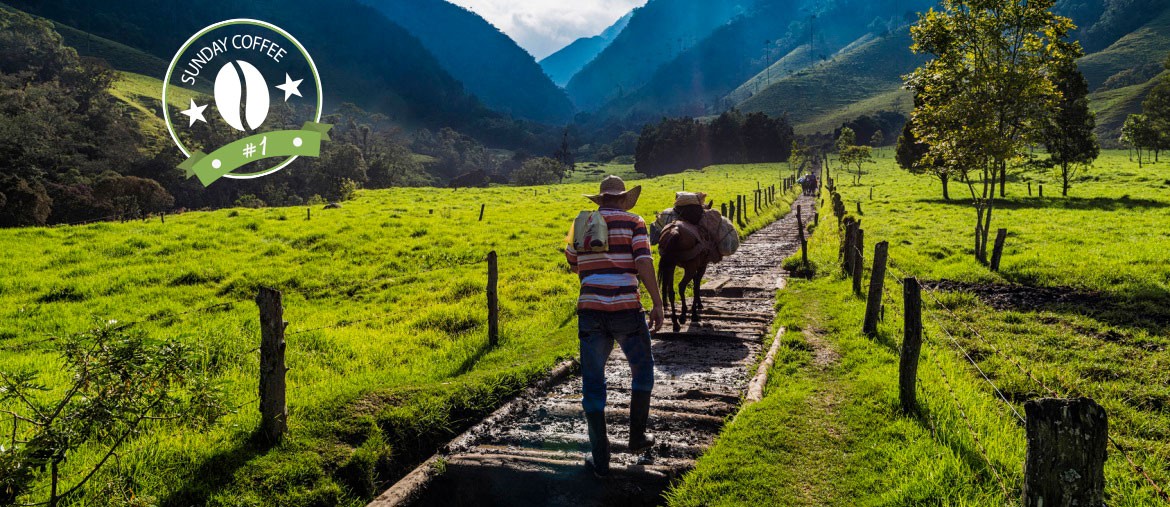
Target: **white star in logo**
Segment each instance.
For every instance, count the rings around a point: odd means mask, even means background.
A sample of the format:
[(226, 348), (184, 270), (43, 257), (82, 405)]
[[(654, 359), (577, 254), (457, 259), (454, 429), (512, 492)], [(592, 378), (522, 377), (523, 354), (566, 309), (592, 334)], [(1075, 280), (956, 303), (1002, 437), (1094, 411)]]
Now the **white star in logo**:
[(286, 80), (284, 84), (275, 86), (275, 88), (279, 89), (285, 92), (285, 102), (293, 95), (300, 97), (303, 97), (299, 90), (299, 85), (302, 83), (303, 79), (293, 81), (290, 76), (286, 72)]
[(181, 114), (189, 116), (190, 120), (189, 127), (194, 125), (195, 121), (200, 121), (207, 122), (203, 114), (208, 105), (198, 106), (192, 98), (190, 102), (191, 105), (189, 109), (181, 111)]

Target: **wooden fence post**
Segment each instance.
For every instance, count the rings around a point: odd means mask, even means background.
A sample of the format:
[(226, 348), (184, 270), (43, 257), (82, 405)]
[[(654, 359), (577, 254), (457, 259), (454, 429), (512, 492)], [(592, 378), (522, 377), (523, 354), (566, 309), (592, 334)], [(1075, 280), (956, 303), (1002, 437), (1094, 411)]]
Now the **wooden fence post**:
[(483, 203), (480, 210), (478, 222), (483, 220), (486, 204), (487, 203)]
[(165, 224), (165, 212), (160, 212), (160, 222)]
[(1043, 197), (1043, 184), (1041, 183), (1042, 184), (1038, 184), (1038, 195), (1039, 197)]
[(725, 217), (729, 216), (728, 215), (728, 210), (727, 203), (721, 203), (721, 215)]
[(498, 344), (498, 319), (499, 315), (497, 286), (498, 278), (497, 255), (494, 250), (489, 252), (487, 257), (488, 271), (487, 293), (488, 315), (488, 330), (489, 346), (494, 347)]
[(285, 351), (286, 345), (284, 334), (287, 323), (283, 319), (282, 293), (273, 289), (261, 287), (256, 297), (256, 302), (259, 308), (261, 337), (260, 352), (260, 375), (259, 392), (260, 396), (259, 409), (261, 413), (261, 430), (270, 443), (279, 442), (287, 429), (286, 382)]
[(1099, 506), (1104, 503), (1104, 464), (1107, 456), (1108, 422), (1105, 410), (1093, 400), (1088, 398), (1061, 399), (1046, 398), (1024, 402), (1027, 450), (1024, 468), (1023, 501), (1025, 507)]
[[(853, 220), (849, 220), (845, 222), (845, 239), (841, 241), (841, 273), (847, 274), (853, 274)], [(838, 218), (838, 224), (841, 224), (841, 220)]]
[(734, 201), (728, 203), (728, 212), (729, 210), (728, 219), (734, 223), (736, 218), (735, 216), (736, 210), (736, 206)]
[(311, 219), (311, 207), (307, 207), (306, 210), (306, 221), (310, 221)]
[(990, 264), (990, 270), (995, 273), (999, 270), (1002, 253), (1007, 233), (1006, 228), (1000, 228), (997, 232)]
[(1032, 186), (1031, 182), (1028, 182), (1027, 184), (1028, 192), (1028, 196), (1031, 197), (1032, 195)]
[(860, 200), (856, 202), (857, 213), (858, 215), (862, 215), (863, 214), (862, 209), (861, 202)]
[(876, 336), (884, 288), (884, 280), (888, 251), (888, 241), (882, 241), (875, 244), (875, 249), (868, 294), (867, 303), (863, 326), (863, 333), (869, 336)]
[(864, 261), (861, 253), (864, 248), (864, 231), (858, 227), (855, 233), (854, 256), (854, 261), (852, 267), (852, 282), (854, 294), (859, 297), (862, 295), (862, 284)]
[(908, 277), (903, 279), (904, 313), (904, 334), (902, 347), (900, 352), (899, 373), (899, 397), (902, 409), (906, 413), (912, 413), (917, 410), (916, 393), (916, 379), (922, 339), (921, 302), (921, 291), (917, 278)]

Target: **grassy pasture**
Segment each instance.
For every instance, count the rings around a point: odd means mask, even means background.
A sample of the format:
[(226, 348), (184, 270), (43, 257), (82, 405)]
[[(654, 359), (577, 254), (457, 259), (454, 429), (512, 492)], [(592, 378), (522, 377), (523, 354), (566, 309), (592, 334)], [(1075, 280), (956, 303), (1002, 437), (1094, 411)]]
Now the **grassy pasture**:
[[(1008, 183), (1008, 201), (996, 211), (995, 226), (1010, 229), (1000, 274), (990, 273), (970, 258), (974, 212), (961, 198), (966, 188), (952, 184), (953, 203), (943, 202), (937, 181), (897, 170), (887, 149), (856, 187), (842, 173), (840, 189), (850, 214), (861, 200), (868, 264), (875, 242), (889, 240), (891, 262), (922, 279), (1037, 286), (1091, 294), (1091, 304), (1042, 304), (1037, 308), (993, 309), (970, 292), (944, 292), (938, 296), (962, 321), (953, 320), (924, 293), (925, 344), (918, 372), (922, 417), (902, 416), (897, 403), (898, 346), (901, 342), (901, 288), (887, 277), (886, 317), (875, 340), (860, 334), (865, 301), (852, 296), (849, 281), (837, 274), (838, 233), (826, 202), (821, 227), (811, 237), (809, 251), (818, 273), (812, 280), (795, 279), (778, 295), (779, 324), (789, 328), (763, 401), (745, 410), (670, 497), (675, 505), (758, 505), (780, 499), (788, 505), (1003, 505), (1020, 494), (1025, 446), (1023, 429), (1005, 404), (952, 346), (946, 333), (952, 334), (1022, 414), (1022, 401), (1047, 394), (989, 346), (989, 342), (1059, 392), (1092, 397), (1107, 409), (1111, 434), (1162, 487), (1170, 483), (1170, 267), (1170, 163), (1139, 168), (1121, 152), (1107, 152), (1063, 199), (1052, 175), (1032, 173), (1033, 187), (1045, 181), (1045, 197), (1029, 197), (1022, 177)], [(1160, 505), (1153, 491), (1111, 446), (1106, 471), (1108, 505)], [(981, 458), (980, 444), (985, 448), (995, 472)], [(1003, 476), (1006, 496), (993, 473)], [(968, 423), (980, 441), (971, 440)]]
[[(576, 354), (574, 311), (577, 284), (560, 251), (572, 218), (589, 204), (581, 195), (596, 191), (597, 180), (577, 184), (457, 190), (426, 188), (363, 191), (338, 210), (313, 209), (307, 222), (305, 208), (232, 209), (167, 216), (165, 220), (0, 231), (0, 273), (0, 370), (38, 370), (53, 389), (65, 383), (51, 338), (110, 323), (141, 322), (129, 329), (155, 339), (177, 338), (201, 349), (203, 367), (214, 374), (239, 409), (205, 434), (160, 424), (147, 428), (121, 451), (119, 460), (87, 490), (87, 504), (126, 504), (131, 497), (172, 505), (361, 505), (396, 473), (559, 360)], [(286, 442), (271, 450), (253, 443), (249, 436), (257, 426), (258, 318), (252, 298), (262, 284), (283, 290), (288, 339), (290, 435)], [(717, 202), (777, 181), (787, 165), (720, 166), (637, 182), (645, 187), (636, 212), (652, 220), (655, 211), (668, 207), (685, 177), (687, 189), (707, 191)], [(493, 350), (486, 347), (485, 253), (494, 248), (500, 254), (501, 344)], [(70, 478), (104, 450), (86, 449), (65, 463), (64, 475)], [(752, 222), (747, 230), (756, 229), (788, 209), (785, 201)], [(10, 434), (12, 421), (1, 421), (0, 432)], [(487, 203), (484, 221), (478, 222), (480, 203)]]

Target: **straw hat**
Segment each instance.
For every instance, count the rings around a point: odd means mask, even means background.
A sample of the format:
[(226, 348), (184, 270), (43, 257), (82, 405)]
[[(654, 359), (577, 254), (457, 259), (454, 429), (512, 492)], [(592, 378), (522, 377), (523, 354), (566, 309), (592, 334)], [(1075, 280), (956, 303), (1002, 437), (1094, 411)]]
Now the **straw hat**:
[(706, 194), (702, 192), (676, 192), (676, 199), (674, 204), (675, 208), (687, 205), (693, 205), (704, 206), (706, 201)]
[(641, 190), (641, 186), (635, 186), (627, 192), (624, 181), (619, 177), (614, 175), (610, 175), (603, 179), (600, 185), (600, 192), (597, 194), (584, 196), (600, 206), (606, 202), (605, 196), (615, 196), (619, 197), (617, 207), (623, 210), (629, 210), (635, 205), (640, 195)]

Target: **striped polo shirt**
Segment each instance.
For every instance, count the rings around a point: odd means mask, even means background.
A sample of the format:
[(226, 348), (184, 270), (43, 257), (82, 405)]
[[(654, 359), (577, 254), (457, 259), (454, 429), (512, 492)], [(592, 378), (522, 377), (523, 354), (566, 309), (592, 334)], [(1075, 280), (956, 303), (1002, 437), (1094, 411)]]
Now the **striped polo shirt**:
[(571, 242), (564, 252), (570, 265), (581, 279), (581, 289), (577, 305), (578, 309), (607, 311), (638, 310), (642, 309), (639, 292), (639, 284), (635, 262), (643, 258), (652, 259), (651, 247), (645, 222), (642, 218), (634, 214), (614, 208), (600, 208), (608, 228), (608, 252), (576, 252)]

